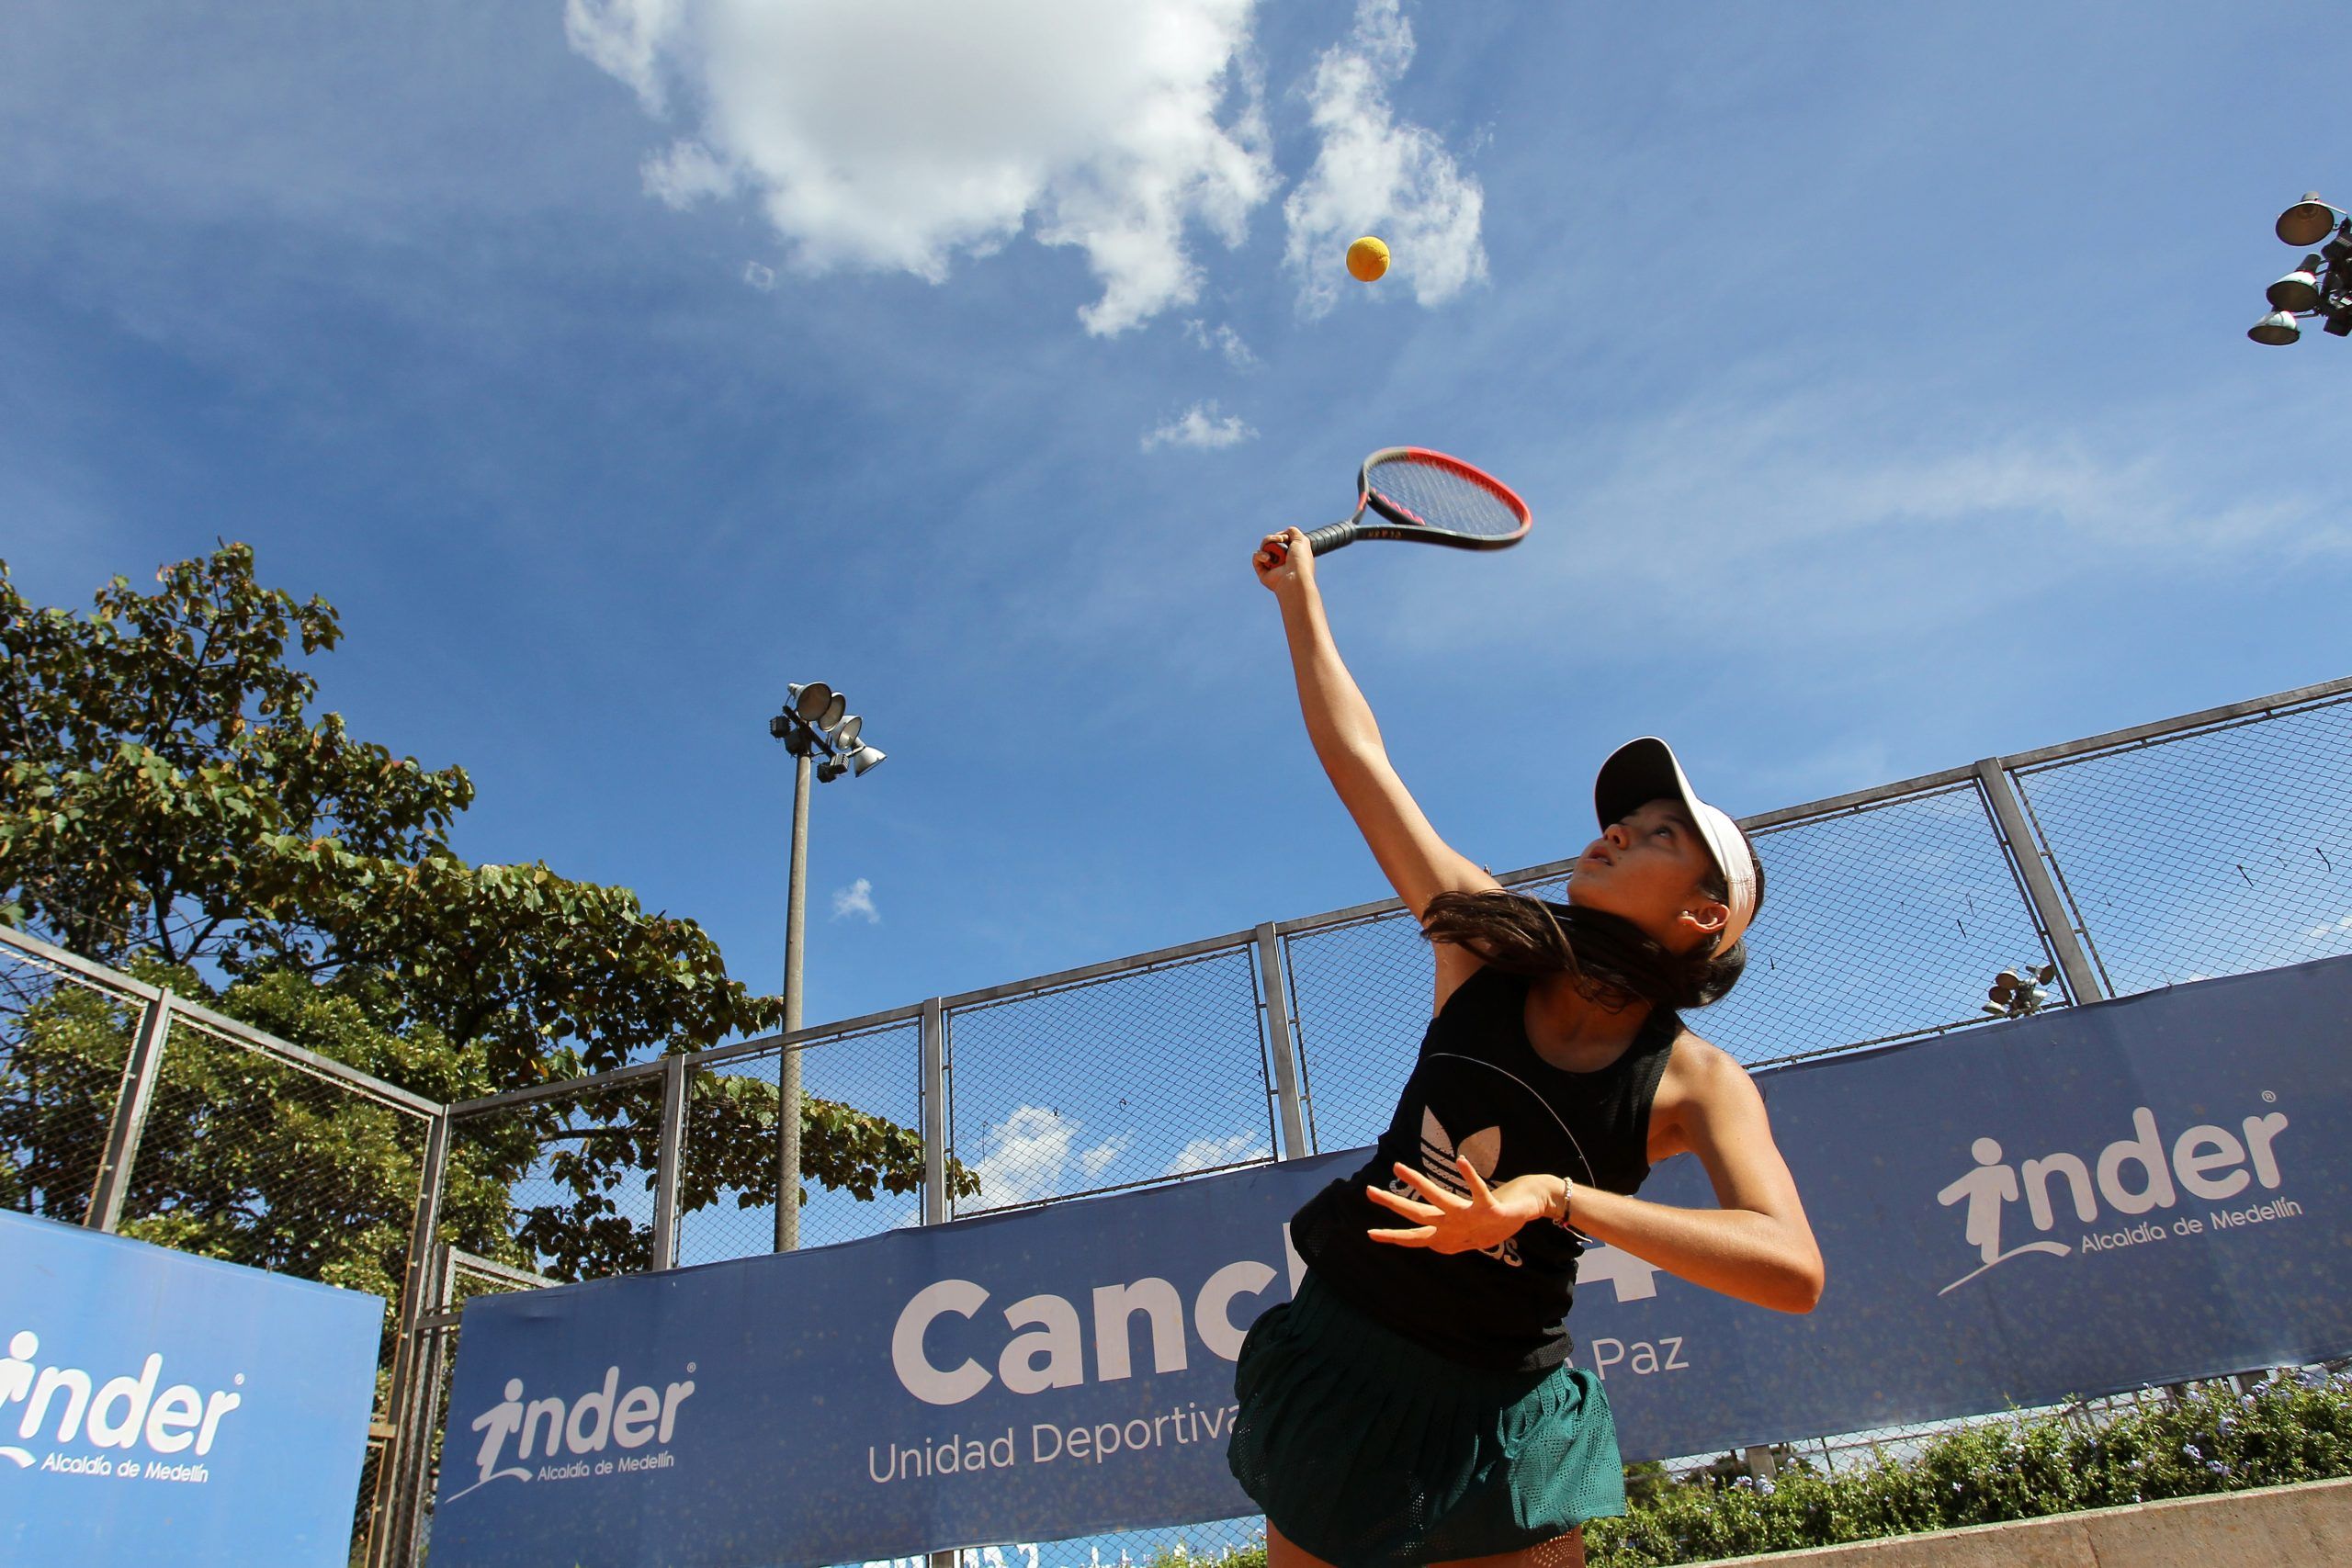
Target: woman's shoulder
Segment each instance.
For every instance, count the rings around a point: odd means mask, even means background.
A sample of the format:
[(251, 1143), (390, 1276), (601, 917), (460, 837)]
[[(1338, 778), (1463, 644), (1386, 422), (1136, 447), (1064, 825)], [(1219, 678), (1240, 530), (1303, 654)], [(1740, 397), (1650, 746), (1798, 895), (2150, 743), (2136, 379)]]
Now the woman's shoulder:
[(1679, 1142), (1671, 1133), (1711, 1106), (1722, 1107), (1731, 1096), (1754, 1094), (1748, 1068), (1733, 1055), (1682, 1026), (1671, 1040), (1671, 1052), (1659, 1078), (1652, 1107), (1654, 1161), (1666, 1156), (1656, 1151), (1657, 1134), (1664, 1134), (1676, 1146), (1665, 1152), (1680, 1152)]
[(1720, 1086), (1733, 1077), (1747, 1079), (1748, 1069), (1733, 1055), (1693, 1032), (1676, 1016), (1666, 1032), (1669, 1055), (1660, 1090), (1663, 1096), (1668, 1082), (1691, 1092)]
[(1515, 1006), (1522, 1000), (1530, 981), (1485, 961), (1478, 961), (1456, 980), (1439, 1005), (1436, 1015), (1442, 1018), (1452, 1014), (1487, 1011), (1506, 1004)]

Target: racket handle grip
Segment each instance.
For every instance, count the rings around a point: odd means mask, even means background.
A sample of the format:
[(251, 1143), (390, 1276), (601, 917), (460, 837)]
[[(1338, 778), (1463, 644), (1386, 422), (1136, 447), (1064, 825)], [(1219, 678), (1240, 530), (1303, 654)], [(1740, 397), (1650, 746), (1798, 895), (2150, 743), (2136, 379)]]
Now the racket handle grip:
[(1304, 537), (1313, 556), (1321, 558), (1352, 542), (1357, 536), (1356, 524), (1351, 520), (1333, 524), (1309, 532)]
[[(1351, 543), (1357, 536), (1355, 522), (1347, 520), (1307, 532), (1304, 536), (1312, 556), (1318, 558)], [(1265, 547), (1262, 552), (1271, 565), (1281, 565), (1287, 558), (1287, 547), (1279, 540)]]

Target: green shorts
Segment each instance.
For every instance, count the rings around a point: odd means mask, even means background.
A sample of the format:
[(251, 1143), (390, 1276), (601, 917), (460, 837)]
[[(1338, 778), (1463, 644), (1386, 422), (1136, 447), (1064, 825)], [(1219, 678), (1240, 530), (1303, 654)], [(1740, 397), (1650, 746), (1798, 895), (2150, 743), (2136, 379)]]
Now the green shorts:
[(1622, 1461), (1604, 1388), (1593, 1373), (1564, 1364), (1542, 1372), (1501, 1372), (1475, 1368), (1434, 1354), (1348, 1305), (1310, 1272), (1295, 1301), (1270, 1308), (1250, 1328), (1237, 1361), (1238, 1414), (1227, 1454), (1232, 1473), (1285, 1539), (1339, 1568), (1392, 1568), (1516, 1551), (1564, 1535), (1586, 1519), (1625, 1512)]

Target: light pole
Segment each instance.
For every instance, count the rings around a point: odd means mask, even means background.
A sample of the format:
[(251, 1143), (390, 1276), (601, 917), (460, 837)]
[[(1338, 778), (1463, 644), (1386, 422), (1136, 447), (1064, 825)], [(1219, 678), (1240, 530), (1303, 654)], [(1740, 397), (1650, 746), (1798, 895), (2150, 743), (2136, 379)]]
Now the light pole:
[[(788, 685), (786, 706), (769, 720), (769, 735), (783, 741), (795, 760), (784, 996), (784, 1031), (788, 1034), (802, 1028), (802, 982), (808, 798), (811, 785), (812, 756), (822, 754), (813, 768), (816, 782), (830, 782), (846, 773), (861, 775), (886, 758), (882, 750), (862, 741), (862, 718), (846, 715), (846, 698), (822, 682)], [(798, 1050), (787, 1046), (780, 1055), (775, 1250), (797, 1250), (801, 1164), (800, 1068)]]
[(2301, 339), (2297, 317), (2320, 317), (2326, 333), (2341, 336), (2352, 335), (2352, 218), (2311, 192), (2279, 216), (2274, 229), (2282, 243), (2301, 248), (2316, 245), (2321, 248), (2304, 256), (2297, 267), (2270, 285), (2266, 297), (2272, 309), (2246, 334), (2253, 342), (2281, 347)]

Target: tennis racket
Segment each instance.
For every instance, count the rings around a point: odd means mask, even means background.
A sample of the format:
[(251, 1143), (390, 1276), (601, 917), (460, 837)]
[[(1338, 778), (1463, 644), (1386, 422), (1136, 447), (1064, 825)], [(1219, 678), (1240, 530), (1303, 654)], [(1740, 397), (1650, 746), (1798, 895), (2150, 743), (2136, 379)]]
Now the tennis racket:
[[(1351, 517), (1305, 535), (1312, 554), (1318, 558), (1358, 539), (1403, 540), (1469, 549), (1499, 549), (1524, 538), (1532, 524), (1530, 509), (1516, 492), (1483, 470), (1443, 453), (1419, 447), (1391, 447), (1371, 454), (1359, 468), (1359, 503)], [(1286, 559), (1287, 548), (1277, 541), (1259, 552), (1261, 564), (1270, 568)]]

